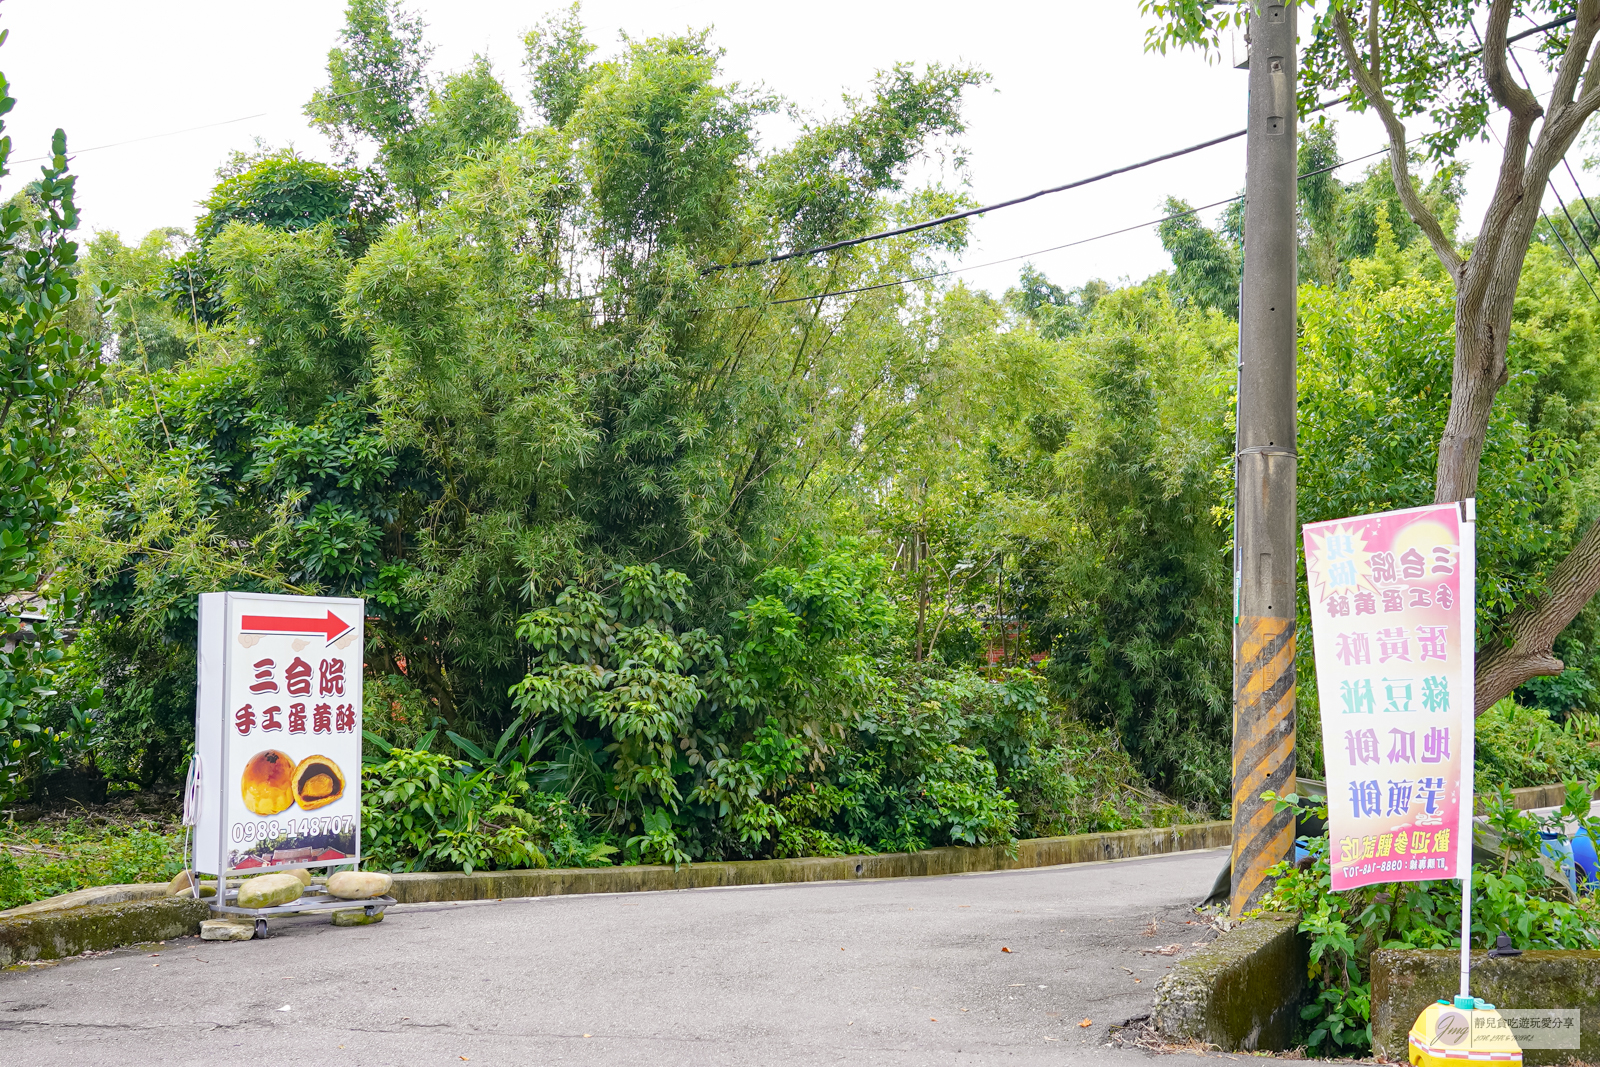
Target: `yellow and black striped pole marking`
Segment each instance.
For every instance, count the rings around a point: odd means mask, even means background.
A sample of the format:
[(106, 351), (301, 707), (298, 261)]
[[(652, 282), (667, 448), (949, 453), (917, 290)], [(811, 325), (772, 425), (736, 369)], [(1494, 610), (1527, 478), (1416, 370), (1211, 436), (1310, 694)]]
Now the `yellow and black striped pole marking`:
[(1235, 919), (1254, 906), (1266, 889), (1267, 869), (1292, 855), (1294, 832), (1294, 812), (1275, 813), (1274, 804), (1259, 799), (1268, 790), (1283, 795), (1293, 791), (1295, 776), (1295, 620), (1261, 616), (1243, 616), (1238, 629), (1239, 652), (1234, 711), (1232, 884), (1229, 909)]
[(1240, 288), (1234, 563), (1235, 584), (1234, 633), (1233, 843), (1230, 906), (1235, 918), (1258, 903), (1267, 886), (1266, 870), (1292, 855), (1293, 812), (1277, 813), (1259, 798), (1267, 789), (1282, 794), (1293, 791), (1295, 735), (1295, 685), (1294, 662), (1296, 602), (1297, 328), (1297, 5), (1268, 0), (1250, 0), (1245, 232), (1249, 235)]

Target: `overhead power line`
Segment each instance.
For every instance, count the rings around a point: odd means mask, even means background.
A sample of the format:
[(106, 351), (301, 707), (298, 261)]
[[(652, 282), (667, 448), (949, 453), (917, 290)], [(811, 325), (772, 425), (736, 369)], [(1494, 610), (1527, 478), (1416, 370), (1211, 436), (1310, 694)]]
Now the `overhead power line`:
[[(1561, 234), (1559, 228), (1546, 212), (1540, 213), (1550, 227), (1573, 266), (1575, 271), (1596, 300), (1600, 303), (1600, 297), (1577, 258)], [(1600, 258), (1596, 258), (1594, 251), (1579, 230), (1560, 193), (1553, 180), (1547, 175), (1547, 185), (1555, 196), (1562, 211), (1568, 222), (1574, 236), (1600, 272)], [(1533, 92), (1531, 82), (1515, 53), (1508, 47), (1507, 51), (1529, 93)], [(1583, 195), (1575, 175), (1563, 156), (1562, 161), (1582, 197)], [(1518, 36), (1526, 36), (1532, 32), (1537, 32), (1544, 27), (1537, 27)], [(1474, 37), (1478, 36), (1476, 27), (1473, 26)], [(1570, 18), (1562, 21), (1573, 21)], [(1587, 197), (1584, 198), (1587, 207)], [(1592, 207), (1590, 212), (1593, 217)]]
[[(69, 159), (85, 153), (97, 151), (219, 127), (237, 123), (277, 113), (273, 110), (238, 117), (161, 133), (151, 134), (96, 146), (74, 150), (69, 153)], [(326, 100), (335, 100), (372, 91), (379, 87), (369, 87), (327, 97)], [(39, 156), (10, 162), (15, 165), (47, 161), (54, 157)]]
[(1600, 303), (1600, 293), (1597, 293), (1594, 287), (1583, 270), (1578, 259), (1573, 252), (1562, 235), (1559, 228), (1546, 212), (1541, 212), (1542, 216), (1550, 227), (1558, 242), (1568, 257), (1578, 276), (1582, 279), (1596, 301)]
[(1600, 233), (1600, 216), (1597, 216), (1591, 201), (1587, 195), (1582, 189), (1574, 171), (1564, 157), (1562, 161), (1591, 219), (1595, 224), (1598, 233)]
[[(1555, 195), (1563, 214), (1566, 218), (1574, 236), (1600, 272), (1600, 260), (1581, 233), (1553, 181), (1548, 181), (1549, 187)], [(1600, 293), (1597, 293), (1570, 247), (1560, 233), (1559, 228), (1546, 212), (1544, 217), (1572, 262), (1574, 268), (1590, 290), (1595, 299), (1600, 303)]]
[(1552, 179), (1549, 183), (1551, 190), (1555, 195), (1559, 205), (1570, 226), (1575, 237), (1582, 246), (1596, 266), (1597, 270), (1600, 270), (1600, 258), (1597, 258), (1587, 239), (1583, 236)]
[[(749, 260), (712, 265), (702, 269), (701, 274), (772, 264), (856, 246), (866, 243), (909, 234), (1028, 202), (1041, 197), (1078, 188), (1186, 155), (1245, 136), (1247, 131), (1242, 129), (1215, 138), (1091, 176), (1010, 199), (863, 236)], [(1567, 16), (1508, 37), (1507, 44), (1571, 23), (1577, 16)], [(1320, 102), (1305, 113), (1312, 114), (1348, 101), (1350, 93), (1342, 96)]]
[[(985, 268), (1070, 248), (1191, 216), (1195, 214), (1244, 199), (1241, 194), (1148, 221), (1049, 247), (985, 262), (868, 285), (746, 304), (723, 306), (704, 309), (710, 311), (727, 311), (751, 309), (811, 301), (837, 296), (852, 295), (934, 279)], [(1297, 181), (1326, 173), (1345, 166), (1389, 153), (1388, 147), (1297, 175)]]
[(1081, 187), (1199, 151), (1244, 136), (1247, 131), (1239, 130), (1193, 145), (1077, 180), (999, 202), (872, 234), (751, 260), (712, 265), (702, 269), (702, 274), (776, 263), (796, 258), (806, 257), (888, 238), (905, 235), (993, 211), (1028, 202), (1041, 197)]
[[(131, 144), (174, 136), (196, 131), (230, 125), (271, 114), (271, 112), (261, 112), (232, 119), (189, 127), (183, 129), (148, 135), (72, 151), (69, 158), (85, 153)], [(54, 157), (48, 155), (13, 161), (18, 165), (36, 162), (48, 161)]]

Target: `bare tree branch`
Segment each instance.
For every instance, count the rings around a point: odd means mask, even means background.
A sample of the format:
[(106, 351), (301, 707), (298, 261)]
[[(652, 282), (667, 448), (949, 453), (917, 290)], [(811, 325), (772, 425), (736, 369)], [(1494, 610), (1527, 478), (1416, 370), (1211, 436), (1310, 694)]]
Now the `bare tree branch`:
[(1591, 44), (1600, 22), (1595, 21), (1600, 11), (1600, 0), (1580, 0), (1572, 37), (1559, 65), (1549, 104), (1549, 111), (1555, 112), (1572, 102), (1586, 67)]
[(1536, 117), (1543, 111), (1533, 93), (1519, 82), (1512, 74), (1508, 58), (1507, 30), (1513, 7), (1511, 0), (1493, 0), (1490, 7), (1482, 52), (1485, 78), (1492, 97), (1515, 116)]
[(1463, 261), (1437, 218), (1423, 203), (1410, 178), (1405, 126), (1397, 117), (1392, 105), (1383, 92), (1380, 71), (1366, 66), (1355, 46), (1348, 18), (1344, 9), (1336, 6), (1333, 11), (1333, 22), (1336, 36), (1352, 74), (1362, 92), (1378, 111), (1390, 139), (1390, 160), (1396, 191), (1408, 213), (1427, 237), (1436, 254), (1453, 280), (1459, 282)]

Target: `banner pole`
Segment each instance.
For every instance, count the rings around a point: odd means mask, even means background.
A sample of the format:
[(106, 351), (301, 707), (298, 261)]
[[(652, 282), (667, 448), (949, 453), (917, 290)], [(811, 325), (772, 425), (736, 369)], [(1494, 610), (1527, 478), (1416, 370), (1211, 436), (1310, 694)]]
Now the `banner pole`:
[(1460, 577), (1460, 605), (1463, 636), (1461, 644), (1464, 659), (1463, 680), (1464, 697), (1460, 720), (1463, 726), (1461, 783), (1462, 789), (1458, 852), (1462, 873), (1460, 996), (1469, 997), (1471, 934), (1471, 908), (1475, 797), (1475, 683), (1476, 523), (1475, 498), (1466, 498), (1460, 505), (1462, 511)]
[(1472, 864), (1469, 849), (1462, 879), (1462, 927), (1460, 969), (1460, 996), (1469, 997), (1471, 908), (1472, 876)]

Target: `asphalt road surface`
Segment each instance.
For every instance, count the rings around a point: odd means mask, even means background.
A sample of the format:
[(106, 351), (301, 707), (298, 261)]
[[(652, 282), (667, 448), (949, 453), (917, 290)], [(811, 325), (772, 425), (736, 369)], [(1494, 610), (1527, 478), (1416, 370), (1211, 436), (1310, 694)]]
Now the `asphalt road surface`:
[[(296, 1063), (327, 1065), (569, 1065), (1052, 1064), (1149, 1063), (1148, 1052), (1107, 1046), (1109, 1025), (1148, 1012), (1157, 978), (1212, 933), (1191, 905), (1206, 894), (1225, 854), (1217, 850), (1114, 862), (964, 876), (400, 906), (377, 927), (335, 928), (313, 915), (276, 921), (270, 938), (233, 944), (193, 938), (0, 973), (0, 1063), (22, 1065)], [(1182, 945), (1174, 957), (1153, 950)]]

